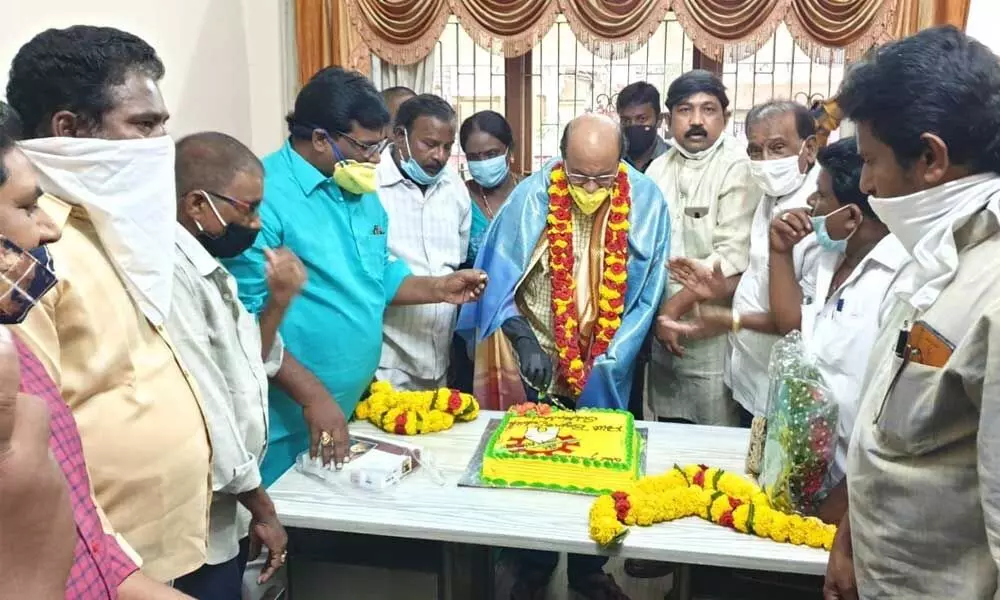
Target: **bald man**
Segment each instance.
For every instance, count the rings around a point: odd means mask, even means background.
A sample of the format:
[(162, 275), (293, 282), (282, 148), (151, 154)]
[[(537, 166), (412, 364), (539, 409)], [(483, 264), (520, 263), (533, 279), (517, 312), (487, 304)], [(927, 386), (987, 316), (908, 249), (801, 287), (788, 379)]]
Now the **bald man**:
[[(664, 264), (669, 246), (669, 217), (665, 200), (655, 183), (622, 162), (625, 147), (619, 124), (606, 117), (589, 113), (568, 123), (561, 142), (561, 156), (519, 184), (491, 225), (477, 259), (477, 266), (488, 273), (490, 284), (479, 302), (462, 309), (458, 331), (477, 342), (475, 393), (485, 407), (503, 409), (525, 400), (558, 402), (561, 406), (627, 409), (635, 362), (661, 299), (666, 277)], [(620, 590), (602, 570), (605, 558), (573, 555), (569, 563), (570, 587), (587, 598), (623, 598)], [(519, 583), (524, 599), (544, 587), (556, 563), (553, 554), (523, 551), (518, 553), (522, 576)]]
[(396, 116), (400, 106), (408, 100), (416, 96), (416, 92), (409, 88), (404, 86), (395, 86), (382, 90), (381, 94), (389, 111), (391, 123), (395, 123)]

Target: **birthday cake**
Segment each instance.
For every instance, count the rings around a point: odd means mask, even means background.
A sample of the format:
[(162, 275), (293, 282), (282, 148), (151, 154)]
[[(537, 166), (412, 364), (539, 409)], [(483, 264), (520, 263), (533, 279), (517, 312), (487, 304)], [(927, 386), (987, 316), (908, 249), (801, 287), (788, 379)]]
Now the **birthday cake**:
[(629, 412), (609, 409), (583, 409), (575, 411), (549, 411), (546, 405), (542, 410), (512, 410), (507, 413), (488, 441), (483, 456), (481, 478), (485, 483), (498, 486), (536, 488), (592, 494), (604, 494), (629, 487), (640, 475), (641, 436), (636, 432), (633, 417)]

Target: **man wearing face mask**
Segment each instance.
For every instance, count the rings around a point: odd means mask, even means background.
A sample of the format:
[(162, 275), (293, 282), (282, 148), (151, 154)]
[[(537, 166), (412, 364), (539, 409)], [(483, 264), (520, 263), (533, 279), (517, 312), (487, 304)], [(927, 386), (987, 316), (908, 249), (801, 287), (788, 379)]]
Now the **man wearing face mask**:
[[(476, 263), (490, 275), (491, 283), (480, 302), (463, 308), (458, 330), (487, 347), (487, 361), (476, 360), (477, 394), (488, 404), (505, 405), (528, 399), (561, 403), (569, 407), (627, 408), (636, 357), (651, 325), (667, 276), (663, 267), (669, 245), (669, 218), (662, 194), (649, 179), (623, 163), (624, 142), (619, 125), (604, 115), (588, 114), (570, 121), (561, 141), (562, 157), (520, 183), (489, 229)], [(607, 557), (570, 556), (568, 566), (569, 587), (587, 599), (623, 599), (624, 593), (602, 569)], [(511, 598), (516, 600), (540, 597), (559, 559), (554, 553), (523, 551), (513, 553), (521, 575)]]
[[(404, 262), (413, 274), (423, 276), (441, 276), (453, 273), (466, 261), (471, 227), (471, 200), (464, 182), (448, 165), (457, 127), (455, 112), (449, 104), (438, 96), (423, 94), (403, 102), (394, 121), (393, 143), (383, 151), (376, 173), (379, 197), (389, 218), (388, 251)], [(415, 306), (392, 306), (386, 309), (381, 356), (376, 376), (398, 388), (409, 390), (432, 390), (445, 386), (449, 360), (449, 349), (458, 308), (444, 303)]]
[(262, 466), (263, 483), (268, 486), (293, 465), (298, 455), (307, 449), (325, 463), (340, 467), (348, 455), (347, 418), (373, 380), (381, 355), (383, 317), (387, 306), (440, 303), (460, 304), (477, 298), (485, 286), (485, 274), (470, 269), (439, 276), (412, 275), (407, 265), (388, 251), (388, 217), (376, 194), (376, 166), (388, 142), (384, 136), (390, 117), (379, 93), (364, 76), (334, 66), (319, 71), (299, 92), (293, 112), (286, 117), (290, 137), (281, 149), (265, 158), (264, 199), (260, 212), (261, 230), (252, 247), (240, 256), (223, 261), (238, 281), (240, 297), (247, 309), (265, 319), (264, 309), (272, 294), (267, 278), (267, 251), (283, 245), (298, 256), (306, 266), (307, 280), (299, 297), (290, 305), (280, 328), (286, 353), (269, 394), (270, 429), (267, 455)]
[[(137, 569), (141, 562), (127, 543), (113, 532), (95, 501), (76, 421), (36, 354), (6, 327), (23, 322), (58, 282), (47, 248), (61, 237), (53, 221), (39, 206), (40, 191), (33, 168), (8, 135), (20, 135), (20, 118), (0, 101), (0, 287), (0, 332), (7, 334), (2, 342), (4, 397), (14, 393), (12, 419), (0, 419), (0, 513), (12, 518), (0, 525), (0, 560), (5, 574), (0, 585), (0, 597), (79, 600), (177, 600), (188, 597), (148, 578)], [(47, 590), (32, 585), (32, 575), (49, 574)], [(18, 467), (26, 467), (20, 478), (32, 480), (25, 486), (17, 482)]]
[[(755, 107), (748, 112), (745, 123), (747, 129), (750, 176), (753, 182), (764, 191), (764, 196), (758, 204), (751, 223), (749, 261), (744, 274), (727, 277), (719, 260), (711, 266), (685, 258), (671, 260), (671, 269), (696, 271), (711, 283), (710, 292), (704, 296), (692, 292), (694, 297), (716, 302), (732, 297), (732, 327), (728, 336), (732, 349), (725, 371), (725, 381), (738, 405), (740, 425), (749, 426), (754, 417), (763, 417), (766, 411), (768, 390), (768, 362), (772, 346), (777, 341), (779, 330), (771, 315), (769, 297), (769, 232), (772, 219), (791, 209), (808, 207), (808, 199), (815, 191), (819, 169), (813, 168), (816, 153), (815, 124), (806, 106), (790, 101), (772, 101)], [(816, 239), (811, 237), (793, 248), (793, 261), (797, 275), (808, 272), (817, 255)], [(677, 315), (660, 314), (660, 330), (676, 330)]]
[(667, 152), (671, 146), (659, 134), (658, 130), (662, 121), (659, 92), (654, 86), (644, 81), (639, 81), (628, 85), (619, 92), (616, 99), (616, 110), (628, 144), (626, 160), (631, 166), (644, 173), (653, 161)]
[(175, 226), (174, 147), (163, 126), (169, 117), (157, 84), (165, 72), (154, 50), (140, 38), (112, 28), (77, 26), (40, 33), (20, 49), (13, 61), (7, 91), (8, 100), (22, 117), (27, 140), (20, 147), (38, 172), (40, 186), (48, 195), (38, 203), (62, 229), (62, 239), (50, 248), (61, 279), (17, 329), (17, 334), (29, 344), (52, 376), (77, 421), (99, 506), (106, 512), (111, 524), (143, 558), (143, 570), (153, 578), (167, 582), (199, 568), (205, 560), (210, 479), (210, 444), (196, 384), (182, 363), (164, 327), (170, 313)]
[(258, 582), (265, 583), (284, 562), (287, 537), (262, 482), (259, 467), (267, 442), (267, 378), (277, 372), (283, 359), (283, 346), (275, 330), (304, 282), (305, 268), (287, 249), (278, 248), (267, 251), (270, 297), (259, 327), (237, 298), (236, 282), (217, 260), (237, 256), (253, 244), (260, 230), (259, 210), (263, 191), (263, 166), (250, 149), (226, 134), (207, 132), (186, 137), (177, 143), (176, 176), (178, 195), (174, 302), (167, 328), (198, 382), (208, 419), (213, 446), (213, 484), (207, 564), (195, 572), (177, 580), (174, 586), (198, 598), (217, 600), (239, 600), (246, 561), (256, 558), (262, 544), (270, 550)]
[[(849, 72), (838, 97), (846, 117), (856, 124), (859, 150), (864, 160), (861, 182), (874, 212), (914, 258), (901, 272), (897, 298), (875, 342), (847, 458), (848, 514), (839, 526), (827, 570), (826, 598), (991, 598), (997, 595), (1000, 568), (996, 542), (1000, 537), (1000, 448), (998, 444), (1000, 389), (996, 359), (1000, 313), (1000, 63), (994, 52), (954, 27), (936, 27), (883, 46)], [(899, 102), (899, 90), (919, 90), (904, 102)]]
[[(847, 450), (867, 365), (879, 329), (886, 322), (899, 272), (909, 258), (905, 249), (873, 212), (867, 194), (860, 189), (862, 161), (854, 138), (846, 138), (819, 150), (817, 190), (809, 200), (810, 208), (795, 208), (773, 219), (770, 234), (769, 315), (740, 315), (745, 328), (770, 333), (770, 322), (776, 323), (779, 335), (800, 329), (807, 348), (815, 356), (818, 370), (839, 408), (839, 436), (831, 484), (843, 481)], [(715, 306), (701, 305), (697, 319), (676, 325), (676, 332), (690, 337), (721, 336), (733, 328), (733, 311)], [(839, 523), (846, 507), (846, 489), (841, 487), (832, 492), (820, 508), (819, 516), (828, 522)], [(801, 281), (795, 270), (793, 248), (800, 243), (816, 243), (819, 249), (809, 271), (802, 274)], [(711, 281), (698, 281), (696, 273), (684, 268), (673, 275), (690, 290), (701, 290), (708, 295)]]
[[(670, 201), (671, 221), (671, 258), (686, 258), (709, 268), (717, 263), (723, 277), (737, 277), (747, 268), (752, 217), (761, 199), (761, 192), (749, 178), (749, 160), (739, 142), (725, 132), (729, 114), (729, 100), (723, 82), (715, 75), (705, 70), (694, 70), (679, 77), (670, 86), (666, 101), (670, 126), (674, 134), (675, 146), (664, 156), (653, 163), (647, 172)], [(658, 419), (710, 425), (735, 425), (739, 423), (738, 410), (726, 390), (723, 375), (728, 348), (726, 338), (685, 340), (683, 348), (673, 333), (660, 327), (656, 334), (662, 344), (654, 344), (649, 379), (650, 406)], [(675, 320), (686, 314), (699, 299), (674, 281), (659, 312)], [(727, 306), (731, 300), (727, 297), (716, 301)]]

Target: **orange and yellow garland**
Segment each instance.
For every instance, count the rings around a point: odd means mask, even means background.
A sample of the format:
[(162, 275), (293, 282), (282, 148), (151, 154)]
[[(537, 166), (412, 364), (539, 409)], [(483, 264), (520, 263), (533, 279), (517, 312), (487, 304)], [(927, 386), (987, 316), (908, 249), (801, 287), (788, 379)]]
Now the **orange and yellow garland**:
[(627, 526), (636, 525), (645, 526), (691, 516), (697, 516), (738, 531), (774, 540), (830, 550), (837, 528), (816, 518), (784, 513), (774, 509), (759, 486), (738, 475), (703, 465), (688, 465), (684, 467), (676, 466), (665, 474), (642, 478), (628, 491), (621, 491), (599, 497), (591, 507), (589, 517), (590, 537), (601, 545), (607, 546), (619, 541), (627, 534)]
[(549, 211), (545, 233), (549, 246), (548, 261), (552, 278), (552, 308), (554, 319), (554, 336), (559, 358), (559, 373), (574, 395), (582, 393), (595, 358), (605, 353), (621, 323), (627, 278), (629, 216), (631, 205), (630, 187), (626, 167), (620, 163), (615, 185), (612, 191), (604, 244), (603, 278), (600, 284), (598, 304), (599, 312), (593, 340), (588, 346), (580, 340), (578, 308), (576, 304), (576, 289), (571, 212), (572, 201), (563, 164), (558, 162), (551, 172), (549, 189)]
[(455, 421), (473, 421), (479, 414), (479, 405), (475, 398), (471, 395), (447, 388), (427, 392), (397, 391), (387, 382), (374, 382), (371, 387), (369, 397), (359, 403), (355, 410), (355, 418), (367, 420), (384, 431), (402, 435), (411, 435), (441, 431), (451, 428)]

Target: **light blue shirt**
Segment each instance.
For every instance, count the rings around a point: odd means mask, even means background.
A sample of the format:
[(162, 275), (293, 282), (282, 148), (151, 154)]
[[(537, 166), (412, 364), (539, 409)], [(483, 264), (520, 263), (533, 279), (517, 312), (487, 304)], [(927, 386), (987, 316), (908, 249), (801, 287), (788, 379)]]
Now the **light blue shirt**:
[[(259, 314), (268, 300), (263, 249), (285, 246), (297, 255), (305, 266), (308, 278), (302, 293), (292, 302), (280, 328), (286, 349), (323, 383), (349, 418), (361, 396), (371, 382), (379, 362), (382, 339), (383, 313), (410, 272), (407, 265), (391, 256), (387, 248), (388, 218), (375, 192), (359, 196), (346, 192), (306, 161), (286, 142), (282, 149), (264, 158), (264, 199), (261, 209), (262, 228), (253, 247), (242, 255), (224, 262), (238, 281), (240, 298), (251, 313)], [(261, 469), (264, 485), (269, 485), (294, 463), (296, 455), (308, 448), (308, 431), (299, 405), (273, 385), (269, 395), (270, 434), (267, 454)]]

